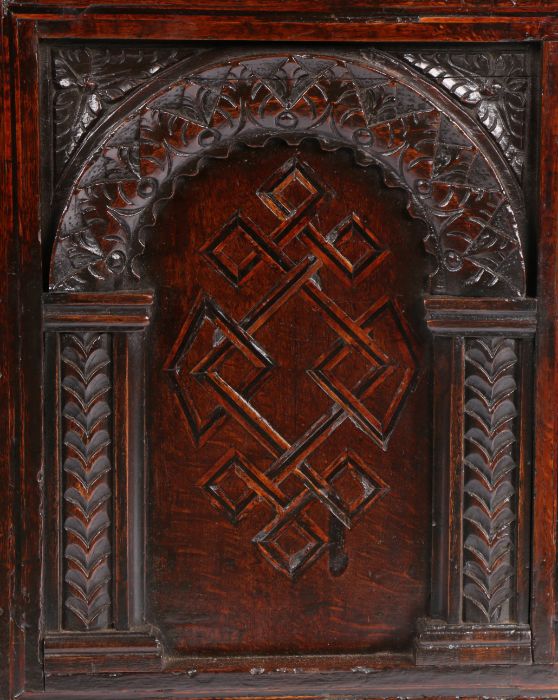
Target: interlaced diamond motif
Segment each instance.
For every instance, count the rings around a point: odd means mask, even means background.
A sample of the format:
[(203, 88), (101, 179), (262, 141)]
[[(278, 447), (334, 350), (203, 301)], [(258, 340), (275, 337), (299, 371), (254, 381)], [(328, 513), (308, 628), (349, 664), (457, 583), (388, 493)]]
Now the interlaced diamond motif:
[[(385, 451), (400, 411), (417, 377), (417, 363), (411, 334), (395, 302), (384, 295), (357, 319), (351, 317), (324, 292), (318, 282), (321, 267), (329, 269), (347, 285), (357, 285), (391, 254), (354, 211), (324, 236), (317, 226), (316, 207), (331, 194), (309, 165), (295, 158), (288, 160), (256, 193), (278, 220), (277, 228), (266, 234), (238, 211), (202, 248), (203, 255), (233, 286), (240, 286), (263, 261), (279, 270), (279, 282), (240, 319), (230, 318), (209, 296), (201, 294), (183, 327), (165, 365), (196, 445), (201, 446), (227, 418), (236, 420), (270, 456), (268, 468), (263, 472), (237, 451), (230, 449), (198, 483), (234, 525), (259, 503), (266, 502), (274, 514), (270, 522), (252, 538), (262, 556), (278, 570), (294, 579), (330, 549), (329, 537), (309, 514), (309, 508), (317, 503), (348, 530), (390, 488), (354, 450), (346, 450), (319, 473), (312, 465), (314, 451), (348, 419)], [(271, 354), (256, 341), (257, 332), (292, 297), (312, 306), (338, 338), (306, 373), (332, 401), (331, 407), (294, 441), (290, 443), (251, 402), (276, 365)], [(295, 238), (307, 245), (308, 255), (294, 262), (287, 253), (287, 244)], [(227, 366), (236, 359), (244, 364), (242, 372), (227, 373)], [(198, 410), (202, 403), (208, 411), (202, 418)], [(203, 399), (194, 395), (203, 387)]]
[(300, 518), (296, 520), (292, 519), (285, 522), (281, 522), (273, 532), (264, 539), (254, 538), (265, 557), (277, 568), (292, 577), (298, 575), (318, 558), (327, 547), (325, 536), (319, 530), (308, 518)]
[(375, 500), (381, 497), (388, 489), (387, 485), (372, 471), (360, 457), (350, 450), (341, 455), (329, 465), (326, 471), (326, 481), (333, 487), (340, 502), (347, 516), (347, 520), (352, 524), (359, 515)]
[(204, 487), (215, 501), (225, 512), (234, 524), (238, 522), (243, 516), (250, 505), (254, 501), (256, 494), (249, 486), (243, 476), (248, 469), (241, 455), (237, 453), (229, 453), (216, 464), (212, 473), (205, 478), (203, 483)]
[(307, 244), (325, 264), (329, 264), (342, 280), (351, 284), (369, 274), (381, 264), (389, 254), (381, 245), (374, 235), (368, 230), (356, 213), (353, 212), (331, 230), (325, 237), (311, 224), (305, 229), (304, 234)]

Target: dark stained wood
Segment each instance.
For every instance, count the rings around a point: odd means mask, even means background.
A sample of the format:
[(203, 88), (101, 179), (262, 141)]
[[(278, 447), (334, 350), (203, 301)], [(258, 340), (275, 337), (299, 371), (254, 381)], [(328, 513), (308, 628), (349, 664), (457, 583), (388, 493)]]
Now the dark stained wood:
[(540, 308), (540, 328), (537, 340), (537, 370), (535, 387), (536, 411), (534, 426), (535, 450), (534, 475), (534, 510), (532, 602), (532, 621), (534, 633), (534, 659), (544, 664), (555, 660), (556, 575), (556, 524), (557, 512), (555, 494), (557, 486), (556, 475), (557, 444), (556, 439), (556, 411), (548, 411), (549, 399), (556, 394), (556, 334), (558, 290), (556, 286), (558, 278), (556, 243), (557, 239), (555, 210), (556, 204), (557, 170), (553, 155), (558, 134), (556, 111), (558, 96), (554, 79), (558, 69), (558, 44), (551, 42), (543, 47), (543, 88), (541, 124), (540, 201), (540, 216), (538, 288), (539, 298), (543, 303)]
[(516, 428), (520, 449), (516, 450), (517, 471), (514, 488), (520, 496), (517, 505), (517, 528), (515, 532), (516, 566), (515, 599), (512, 603), (515, 607), (515, 613), (518, 620), (525, 622), (531, 619), (531, 582), (535, 564), (531, 557), (531, 545), (533, 534), (532, 518), (533, 514), (533, 436), (532, 408), (534, 400), (534, 342), (523, 340), (517, 343), (519, 369), (517, 375), (517, 393), (516, 402), (518, 413)]
[(437, 335), (472, 335), (481, 334), (488, 329), (491, 335), (525, 335), (530, 336), (535, 333), (537, 325), (537, 310), (536, 299), (503, 299), (499, 300), (475, 299), (466, 299), (457, 297), (430, 296), (425, 298), (426, 322), (431, 331)]
[(417, 663), (444, 666), (469, 665), (479, 663), (488, 658), (492, 664), (508, 665), (531, 664), (531, 632), (528, 625), (510, 625), (507, 629), (505, 625), (484, 626), (481, 634), (476, 626), (467, 624), (455, 625), (438, 624), (434, 622), (418, 629), (417, 654)]
[(99, 293), (89, 294), (79, 293), (62, 295), (57, 293), (51, 293), (43, 296), (43, 322), (46, 329), (61, 330), (84, 327), (83, 318), (87, 317), (87, 328), (105, 328), (110, 327), (124, 331), (145, 328), (149, 323), (154, 294), (148, 293)]
[(0, 314), (0, 397), (5, 410), (0, 429), (0, 696), (7, 699), (224, 698), (558, 697), (556, 634), (557, 419), (556, 298), (558, 1), (523, 0), (272, 1), (164, 0), (155, 6), (139, 0), (7, 0), (2, 7)]
[[(335, 50), (306, 57), (291, 51), (244, 50), (227, 58), (205, 52), (179, 61), (141, 87), (142, 113), (137, 112), (138, 100), (126, 101), (111, 115), (104, 141), (81, 166), (58, 223), (50, 268), (50, 288), (56, 290), (133, 288), (145, 283), (141, 264), (149, 228), (155, 225), (164, 202), (173, 198), (180, 177), (197, 174), (201, 158), (226, 158), (237, 143), (263, 147), (274, 137), (295, 146), (305, 137), (314, 138), (331, 149), (351, 148), (359, 165), (378, 164), (388, 186), (402, 187), (408, 194), (408, 214), (426, 222), (425, 250), (436, 259), (428, 290), (438, 294), (524, 296), (526, 287), (524, 253), (527, 223), (518, 181), (523, 152), (511, 144), (516, 129), (525, 132), (526, 111), (515, 109), (506, 92), (516, 90), (515, 100), (528, 99), (524, 62), (517, 56), (492, 57), (494, 69), (471, 84), (469, 76), (481, 58), (465, 63), (465, 76), (454, 77), (452, 88), (438, 89), (406, 63), (423, 65), (423, 57), (408, 54), (399, 59), (377, 51), (343, 53)], [(512, 86), (499, 92), (500, 109), (480, 104), (489, 117), (473, 117), (445, 93), (488, 91), (495, 80)], [(83, 132), (104, 91), (101, 85), (89, 98), (92, 105), (76, 116)], [(102, 67), (110, 75), (131, 56), (115, 54), (115, 60)], [(60, 85), (67, 81), (67, 58), (57, 74)], [(55, 127), (64, 129), (67, 121), (55, 110)], [(485, 130), (493, 124), (518, 123), (518, 127)], [(92, 72), (90, 80), (103, 80)], [(111, 127), (117, 114), (121, 120)]]
[[(0, 491), (0, 507), (3, 514), (0, 527), (0, 655), (4, 660), (3, 669), (0, 673), (0, 693), (7, 698), (12, 694), (16, 651), (14, 641), (14, 625), (12, 620), (13, 582), (16, 565), (16, 556), (14, 532), (15, 487), (14, 476), (17, 463), (14, 453), (14, 438), (16, 430), (17, 378), (17, 365), (14, 361), (17, 351), (16, 334), (1, 333), (0, 338), (0, 382), (1, 402), (4, 407), (3, 419), (0, 423), (0, 438), (1, 444), (0, 471), (3, 487)], [(14, 146), (12, 136), (12, 121), (13, 105), (10, 79), (12, 50), (10, 45), (11, 21), (1, 17), (2, 60), (1, 65), (2, 87), (0, 94), (0, 106), (4, 117), (0, 133), (0, 147), (3, 162), (0, 171), (1, 186), (4, 193), (0, 208), (0, 217), (2, 233), (0, 244), (0, 311), (3, 328), (17, 323), (17, 299), (16, 286), (9, 283), (9, 270), (13, 267), (14, 251), (13, 240), (5, 233), (11, 229), (14, 217), (13, 161), (14, 157)]]
[(96, 673), (115, 673), (124, 667), (129, 672), (149, 673), (161, 671), (161, 653), (160, 646), (154, 638), (148, 635), (129, 632), (121, 635), (113, 634), (92, 633), (88, 635), (49, 635), (45, 642), (44, 653), (45, 674), (69, 674), (77, 667), (84, 667), (94, 668)]
[[(238, 6), (237, 10), (256, 16), (279, 12), (286, 13), (292, 12), (309, 16), (319, 21), (319, 17), (330, 14), (339, 21), (347, 21), (361, 13), (394, 16), (407, 13), (434, 14), (442, 16), (446, 14), (456, 15), (484, 13), (489, 15), (508, 14), (546, 14), (558, 10), (558, 3), (554, 0), (529, 0), (519, 3), (509, 0), (435, 0), (428, 2), (421, 0), (400, 0), (387, 6), (378, 0), (312, 0), (302, 6), (298, 0), (288, 0), (284, 2), (274, 0), (263, 6), (255, 0), (249, 0)], [(225, 0), (164, 0), (157, 5), (158, 10), (172, 10), (184, 13), (212, 12), (230, 15), (231, 5)], [(64, 8), (75, 11), (98, 6), (93, 0), (43, 0), (39, 3), (35, 0), (11, 0), (10, 5), (13, 11), (29, 12), (39, 8), (45, 11), (55, 11)], [(132, 13), (152, 12), (153, 8), (140, 2), (123, 2), (123, 0), (105, 0), (102, 7), (106, 12), (125, 11)]]
[(433, 546), (431, 619), (446, 620), (451, 625), (461, 622), (462, 586), (461, 574), (462, 508), (462, 489), (461, 466), (463, 462), (463, 413), (464, 379), (463, 375), (464, 355), (464, 338), (450, 339), (434, 338), (434, 361), (437, 368), (434, 383), (434, 443), (436, 452), (433, 509)]
[(422, 16), (405, 23), (396, 18), (387, 20), (377, 17), (362, 19), (357, 16), (342, 22), (327, 16), (320, 21), (308, 20), (302, 15), (282, 20), (274, 14), (269, 18), (259, 18), (251, 15), (220, 16), (201, 14), (191, 16), (173, 16), (171, 23), (165, 15), (108, 15), (85, 14), (72, 21), (64, 14), (53, 19), (46, 14), (30, 15), (30, 19), (40, 20), (39, 30), (42, 37), (64, 39), (70, 31), (78, 38), (118, 39), (123, 35), (148, 40), (182, 40), (186, 37), (194, 37), (206, 41), (253, 41), (256, 33), (261, 41), (276, 42), (280, 36), (290, 40), (317, 42), (394, 42), (398, 43), (418, 41), (427, 43), (459, 40), (472, 42), (523, 41), (527, 40), (536, 41), (558, 36), (558, 23), (555, 16), (496, 17), (484, 16)]
[[(531, 630), (527, 624), (528, 576), (529, 565), (519, 556), (530, 536), (529, 504), (530, 480), (527, 475), (530, 435), (524, 424), (516, 425), (515, 416), (529, 400), (531, 380), (529, 375), (531, 344), (528, 340), (520, 342), (499, 336), (474, 338), (455, 337), (457, 325), (462, 333), (483, 334), (483, 327), (471, 322), (471, 314), (461, 312), (460, 327), (455, 321), (455, 300), (443, 299), (430, 305), (436, 310), (442, 308), (454, 315), (453, 323), (429, 324), (436, 336), (435, 343), (434, 418), (435, 422), (434, 457), (436, 467), (433, 520), (433, 578), (432, 619), (421, 621), (416, 640), (416, 663), (447, 665), (475, 663), (482, 658), (496, 664), (531, 664)], [(516, 308), (515, 313), (520, 322), (515, 330), (511, 324), (506, 330), (508, 335), (525, 333), (521, 311)], [(475, 312), (478, 318), (482, 304), (477, 300)]]
[[(555, 667), (551, 665), (524, 666), (476, 667), (460, 668), (456, 665), (442, 669), (434, 667), (401, 668), (394, 659), (389, 670), (372, 666), (364, 667), (353, 666), (349, 672), (335, 671), (328, 673), (305, 673), (299, 665), (297, 672), (275, 667), (271, 670), (254, 667), (255, 673), (196, 672), (197, 666), (181, 673), (154, 675), (155, 687), (164, 688), (162, 692), (146, 688), (146, 674), (122, 674), (116, 677), (100, 676), (94, 679), (86, 676), (52, 678), (49, 684), (52, 690), (44, 695), (47, 699), (75, 697), (76, 689), (88, 700), (99, 697), (99, 693), (115, 693), (127, 699), (136, 697), (153, 700), (159, 696), (171, 699), (193, 697), (203, 698), (226, 697), (257, 698), (276, 697), (354, 697), (371, 699), (396, 697), (417, 698), (457, 697), (490, 698), (508, 697), (519, 698), (539, 697), (548, 698), (556, 697)], [(25, 696), (35, 698), (44, 696), (33, 693)], [(348, 662), (356, 659), (346, 656)]]
[[(42, 538), (36, 537), (42, 530), (41, 494), (44, 475), (42, 468), (42, 339), (36, 330), (40, 327), (42, 281), (40, 248), (37, 244), (40, 230), (39, 207), (39, 124), (36, 118), (38, 95), (37, 37), (32, 24), (13, 22), (13, 49), (19, 60), (14, 65), (13, 79), (18, 86), (14, 99), (13, 137), (15, 164), (26, 163), (25, 167), (16, 166), (14, 175), (15, 203), (14, 219), (4, 235), (18, 238), (15, 247), (17, 261), (10, 271), (16, 281), (15, 314), (9, 327), (19, 341), (11, 361), (17, 371), (11, 387), (17, 391), (13, 404), (15, 409), (13, 477), (16, 493), (13, 534), (17, 553), (17, 563), (14, 568), (11, 622), (13, 626), (13, 648), (16, 652), (12, 691), (43, 688), (42, 668), (36, 662), (41, 643), (39, 635), (40, 597), (32, 593), (40, 591), (41, 572), (40, 567)], [(26, 624), (33, 618), (34, 624)]]

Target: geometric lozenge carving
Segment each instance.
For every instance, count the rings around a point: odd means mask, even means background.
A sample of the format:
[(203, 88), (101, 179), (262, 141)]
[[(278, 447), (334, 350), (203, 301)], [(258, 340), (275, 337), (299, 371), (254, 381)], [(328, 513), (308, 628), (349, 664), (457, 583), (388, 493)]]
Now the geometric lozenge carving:
[[(276, 568), (294, 579), (331, 547), (331, 536), (313, 520), (308, 509), (317, 502), (344, 528), (350, 529), (375, 501), (390, 489), (362, 456), (349, 449), (340, 454), (322, 470), (314, 468), (313, 454), (347, 419), (384, 451), (418, 373), (412, 338), (396, 302), (385, 295), (370, 300), (370, 308), (354, 319), (320, 287), (320, 271), (325, 267), (346, 285), (357, 287), (365, 277), (381, 267), (391, 254), (377, 234), (371, 232), (357, 213), (352, 212), (326, 233), (320, 231), (318, 211), (328, 189), (309, 165), (295, 158), (286, 161), (256, 194), (278, 221), (274, 230), (263, 231), (239, 210), (225, 225), (209, 235), (200, 250), (209, 263), (234, 287), (242, 286), (261, 264), (271, 266), (277, 274), (275, 283), (240, 320), (222, 310), (218, 302), (202, 291), (181, 330), (165, 365), (194, 442), (200, 447), (226, 420), (235, 420), (270, 456), (266, 470), (258, 469), (246, 456), (231, 448), (202, 478), (199, 485), (233, 524), (244, 518), (257, 503), (265, 501), (275, 514), (265, 527), (252, 537), (261, 554)], [(272, 347), (263, 347), (255, 336), (286, 303), (294, 300), (317, 313), (338, 338), (324, 351), (319, 348), (305, 373), (331, 401), (330, 407), (296, 438), (288, 440), (272, 422), (271, 418), (257, 409), (255, 400), (278, 365)], [(227, 376), (227, 362), (233, 356), (243, 360), (241, 379)], [(230, 252), (224, 247), (229, 236), (242, 237), (242, 245)], [(204, 402), (193, 399), (200, 384), (206, 389)], [(291, 251), (299, 251), (293, 261)]]

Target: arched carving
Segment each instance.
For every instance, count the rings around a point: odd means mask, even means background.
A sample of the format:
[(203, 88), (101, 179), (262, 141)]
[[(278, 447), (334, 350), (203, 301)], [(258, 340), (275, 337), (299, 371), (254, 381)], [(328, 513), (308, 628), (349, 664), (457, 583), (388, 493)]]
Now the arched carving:
[(524, 228), (523, 201), (514, 174), (500, 151), (478, 124), (446, 95), (396, 59), (377, 52), (346, 53), (331, 51), (312, 54), (255, 51), (220, 60), (217, 54), (184, 61), (165, 72), (165, 80), (152, 81), (113, 113), (110, 131), (80, 171), (60, 220), (53, 251), (50, 281), (52, 289), (106, 289), (138, 287), (141, 275), (138, 258), (144, 250), (146, 233), (166, 200), (173, 197), (180, 177), (196, 174), (204, 158), (224, 158), (238, 142), (260, 147), (276, 136), (293, 145), (313, 136), (327, 150), (350, 146), (360, 166), (375, 164), (381, 167), (386, 185), (404, 188), (409, 196), (408, 212), (427, 223), (425, 249), (437, 259), (431, 290), (435, 293), (508, 296), (525, 294), (525, 274), (522, 246)]

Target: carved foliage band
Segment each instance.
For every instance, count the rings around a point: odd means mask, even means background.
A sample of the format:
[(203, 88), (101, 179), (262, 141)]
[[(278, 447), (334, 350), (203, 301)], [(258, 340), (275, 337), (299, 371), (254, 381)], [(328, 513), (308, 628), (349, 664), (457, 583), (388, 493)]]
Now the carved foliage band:
[(111, 551), (111, 389), (109, 335), (96, 333), (75, 333), (61, 335), (61, 376), (64, 486), (63, 505), (65, 539), (64, 554), (64, 580), (65, 584), (64, 605), (64, 628), (74, 630), (91, 630), (109, 627), (111, 618), (111, 567), (110, 563)]
[(496, 146), (479, 136), (481, 130), (471, 118), (437, 89), (415, 76), (401, 61), (371, 52), (350, 57), (333, 52), (323, 55), (263, 54), (231, 59), (200, 68), (175, 67), (175, 76), (162, 90), (158, 83), (140, 108), (122, 118), (81, 171), (60, 222), (53, 255), (51, 288), (70, 289), (88, 286), (109, 289), (117, 285), (133, 285), (142, 274), (136, 260), (144, 250), (146, 230), (153, 225), (164, 201), (174, 196), (180, 176), (196, 174), (204, 157), (226, 157), (234, 144), (263, 145), (274, 136), (294, 145), (311, 136), (327, 149), (351, 146), (359, 165), (378, 164), (387, 184), (407, 190), (410, 214), (427, 221), (426, 249), (436, 260), (432, 291), (453, 294), (524, 295), (524, 267), (520, 242), (524, 225), (521, 196), (513, 175), (505, 176), (506, 164)]
[(514, 457), (516, 402), (517, 385), (515, 376), (518, 360), (516, 353), (516, 341), (502, 338), (481, 338), (468, 341), (466, 347), (465, 411), (466, 417), (464, 481), (465, 485), (463, 574), (464, 622), (510, 622), (510, 601), (514, 593), (515, 485), (517, 467)]

